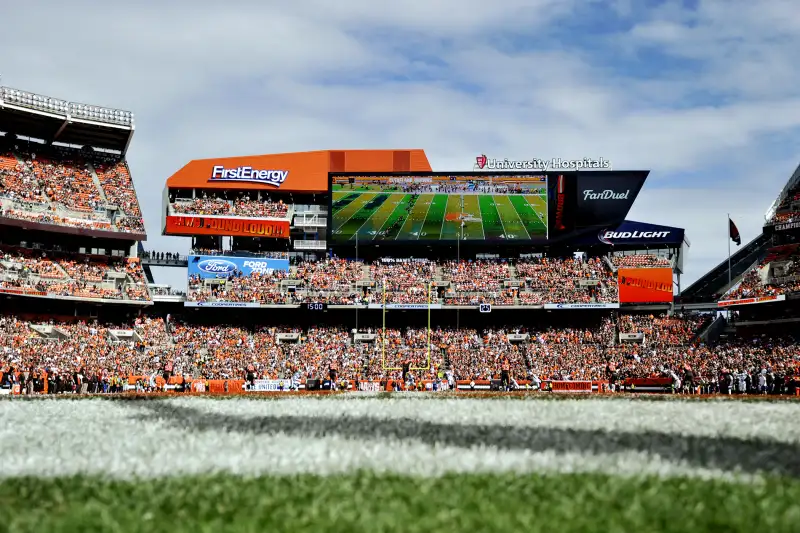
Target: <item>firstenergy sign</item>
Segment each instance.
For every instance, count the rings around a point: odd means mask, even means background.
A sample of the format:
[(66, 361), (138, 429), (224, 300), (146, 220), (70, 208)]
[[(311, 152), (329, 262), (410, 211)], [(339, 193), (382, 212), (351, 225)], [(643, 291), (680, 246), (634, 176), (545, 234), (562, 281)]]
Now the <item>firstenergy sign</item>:
[(241, 166), (233, 168), (227, 168), (221, 165), (215, 165), (212, 170), (212, 174), (209, 180), (219, 182), (225, 181), (259, 183), (279, 187), (285, 182), (289, 172), (285, 170), (265, 170), (255, 169), (249, 166)]

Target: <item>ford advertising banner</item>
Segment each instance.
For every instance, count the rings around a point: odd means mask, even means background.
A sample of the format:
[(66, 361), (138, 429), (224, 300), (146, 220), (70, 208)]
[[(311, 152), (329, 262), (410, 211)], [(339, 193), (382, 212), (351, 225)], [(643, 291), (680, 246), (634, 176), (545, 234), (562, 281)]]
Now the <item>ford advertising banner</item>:
[(276, 271), (289, 272), (289, 259), (272, 259), (253, 257), (211, 256), (198, 256), (194, 255), (188, 257), (188, 275), (204, 278), (227, 278), (238, 272), (246, 276), (250, 275), (255, 272), (261, 274), (270, 274)]

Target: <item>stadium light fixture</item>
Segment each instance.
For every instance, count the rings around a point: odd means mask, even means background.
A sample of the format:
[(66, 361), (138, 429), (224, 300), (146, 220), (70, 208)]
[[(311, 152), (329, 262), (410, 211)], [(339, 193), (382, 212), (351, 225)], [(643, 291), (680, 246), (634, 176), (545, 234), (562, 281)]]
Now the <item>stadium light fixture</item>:
[(70, 102), (7, 87), (0, 87), (0, 98), (8, 103), (53, 113), (69, 114), (79, 119), (84, 119), (126, 126), (133, 126), (133, 113), (116, 109)]

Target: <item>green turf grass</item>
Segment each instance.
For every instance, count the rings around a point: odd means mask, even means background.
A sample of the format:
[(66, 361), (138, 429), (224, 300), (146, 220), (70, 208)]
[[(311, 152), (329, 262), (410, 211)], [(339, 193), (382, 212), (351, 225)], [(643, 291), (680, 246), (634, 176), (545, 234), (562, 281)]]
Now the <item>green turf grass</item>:
[(602, 475), (519, 476), (453, 475), (437, 479), (421, 479), (363, 473), (329, 477), (301, 476), (281, 478), (267, 477), (245, 479), (233, 476), (185, 477), (136, 482), (106, 481), (93, 478), (11, 479), (0, 482), (0, 500), (3, 510), (0, 530), (11, 532), (225, 532), (336, 531), (353, 532), (508, 531), (545, 532), (726, 532), (795, 532), (800, 530), (800, 483), (796, 480), (772, 480), (756, 484), (735, 484), (718, 481), (649, 478), (626, 479)]
[(478, 198), (483, 225), (483, 229), (486, 239), (500, 239), (504, 237), (505, 233), (501, 219), (496, 207), (494, 199), (491, 195), (480, 195)]

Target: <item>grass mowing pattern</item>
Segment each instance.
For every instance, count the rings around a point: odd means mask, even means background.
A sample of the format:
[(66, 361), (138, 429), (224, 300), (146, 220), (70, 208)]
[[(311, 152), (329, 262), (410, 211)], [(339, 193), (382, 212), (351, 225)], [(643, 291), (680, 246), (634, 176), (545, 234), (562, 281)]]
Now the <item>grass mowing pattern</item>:
[(461, 531), (594, 532), (646, 531), (650, 532), (723, 531), (727, 533), (762, 531), (778, 533), (798, 531), (800, 524), (800, 481), (775, 479), (752, 485), (698, 480), (645, 478), (623, 479), (603, 475), (567, 474), (554, 476), (474, 475), (452, 475), (436, 478), (381, 476), (364, 472), (330, 477), (310, 476), (243, 478), (227, 475), (172, 478), (148, 481), (110, 481), (89, 477), (46, 479), (9, 479), (0, 484), (0, 499), (4, 510), (1, 530), (11, 532), (76, 531), (133, 532), (274, 532), (285, 531), (400, 532)]
[(414, 195), (395, 192), (364, 189), (352, 191), (333, 191), (332, 220), (333, 238), (338, 241), (355, 240), (357, 235), (359, 240), (457, 240), (461, 231), (461, 213), (465, 215), (463, 234), (465, 240), (526, 240), (547, 238), (547, 197), (538, 195), (468, 194), (437, 194), (429, 193)]

